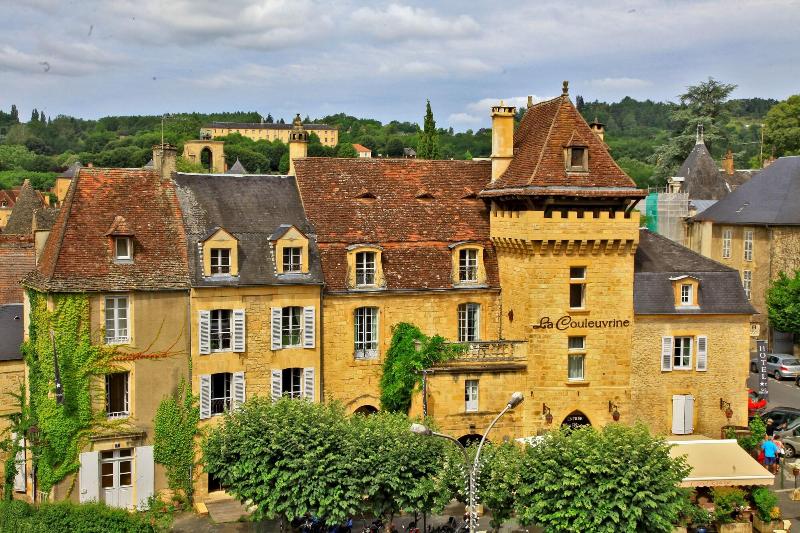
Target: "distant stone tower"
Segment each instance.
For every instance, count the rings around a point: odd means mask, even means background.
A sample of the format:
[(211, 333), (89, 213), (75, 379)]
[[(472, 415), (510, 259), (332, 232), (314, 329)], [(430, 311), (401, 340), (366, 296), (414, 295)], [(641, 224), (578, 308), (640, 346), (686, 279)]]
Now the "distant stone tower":
[(298, 158), (306, 158), (308, 150), (308, 133), (304, 128), (299, 112), (293, 120), (293, 126), (289, 136), (289, 175), (295, 175), (294, 161)]

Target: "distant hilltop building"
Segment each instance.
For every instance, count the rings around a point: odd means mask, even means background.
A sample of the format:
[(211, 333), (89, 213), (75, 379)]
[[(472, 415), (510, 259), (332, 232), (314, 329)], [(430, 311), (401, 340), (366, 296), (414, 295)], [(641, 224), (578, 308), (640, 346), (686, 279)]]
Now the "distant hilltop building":
[[(222, 122), (212, 122), (200, 129), (200, 139), (212, 139), (237, 133), (254, 140), (264, 140), (271, 141), (278, 140), (288, 144), (293, 125), (280, 123), (244, 123)], [(332, 147), (338, 145), (338, 127), (324, 124), (303, 124), (303, 128), (310, 133), (317, 135), (324, 146)]]

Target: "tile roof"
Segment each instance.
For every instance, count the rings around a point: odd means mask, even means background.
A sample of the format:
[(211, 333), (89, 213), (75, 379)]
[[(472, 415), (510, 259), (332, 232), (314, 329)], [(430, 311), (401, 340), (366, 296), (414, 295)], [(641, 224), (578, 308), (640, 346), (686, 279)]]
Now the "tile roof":
[(450, 244), (462, 241), (470, 241), (482, 244), (486, 252), (484, 257), (489, 286), (499, 287), (496, 255), (489, 237), (489, 217), (485, 203), (475, 197), (475, 191), (479, 191), (490, 179), (491, 163), (482, 161), (438, 161), (410, 159), (326, 158), (303, 158), (295, 162), (298, 183), (307, 215), (316, 230), (327, 288), (334, 291), (347, 289), (346, 247), (356, 244), (376, 244), (383, 247), (383, 268), (387, 289), (433, 289), (452, 288)]
[[(323, 278), (313, 229), (305, 216), (295, 178), (291, 176), (265, 175), (194, 174), (177, 173), (174, 178), (187, 238), (189, 264), (193, 287), (294, 284), (322, 284)], [(239, 275), (235, 277), (204, 277), (198, 244), (219, 228), (228, 232), (238, 240)], [(274, 233), (280, 232), (284, 225), (293, 225), (309, 238), (309, 273), (277, 276), (274, 253), (270, 240)]]
[(741, 224), (800, 225), (800, 162), (800, 155), (780, 158), (756, 174), (749, 180), (712, 206), (695, 216), (694, 220), (702, 221), (707, 220), (718, 223)]
[(354, 143), (353, 145), (354, 149), (358, 152), (371, 152), (371, 149), (368, 148), (360, 144)]
[[(108, 169), (96, 168), (81, 168), (73, 180), (65, 200), (46, 244), (38, 268), (24, 279), (23, 284), (45, 291), (64, 292), (179, 289), (189, 288), (185, 235), (173, 183), (169, 180), (163, 180), (157, 172), (144, 169)], [(135, 257), (131, 263), (114, 263), (111, 239), (106, 234), (117, 217), (123, 217), (133, 235)]]
[(238, 157), (237, 157), (236, 161), (226, 173), (227, 174), (247, 174), (247, 171), (240, 161)]
[[(203, 128), (253, 129), (289, 130), (293, 127), (292, 123), (287, 123), (283, 124), (277, 123), (245, 123), (223, 122), (212, 122)], [(331, 130), (338, 129), (338, 127), (324, 124), (303, 124), (303, 128), (310, 131), (317, 130)]]
[(41, 195), (34, 190), (27, 178), (23, 184), (17, 196), (15, 204), (10, 215), (6, 226), (3, 231), (6, 234), (30, 234), (32, 230), (34, 211), (44, 206)]
[(0, 305), (0, 361), (22, 360), (23, 356), (20, 347), (23, 341), (23, 304), (9, 304), (5, 305)]
[[(755, 312), (746, 297), (737, 271), (701, 255), (663, 236), (641, 229), (640, 234), (640, 241), (634, 257), (634, 310), (636, 314), (666, 314), (677, 315), (700, 314), (754, 314)], [(682, 275), (689, 275), (699, 280), (698, 309), (675, 309), (672, 278)]]
[(54, 225), (60, 209), (56, 207), (45, 207), (34, 210), (34, 224), (33, 231), (50, 231)]
[(16, 199), (16, 192), (9, 190), (0, 190), (0, 205), (3, 205), (3, 202), (5, 202), (4, 208), (11, 208), (14, 206)]
[[(481, 193), (482, 197), (513, 195), (531, 195), (544, 196), (561, 195), (586, 196), (607, 196), (641, 198), (646, 195), (645, 191), (637, 189), (634, 182), (620, 168), (609, 154), (605, 145), (591, 130), (566, 94), (559, 97), (536, 104), (528, 108), (514, 135), (514, 156), (508, 168), (495, 182), (489, 183)], [(564, 158), (564, 148), (570, 145), (588, 146), (588, 172), (566, 172)]]

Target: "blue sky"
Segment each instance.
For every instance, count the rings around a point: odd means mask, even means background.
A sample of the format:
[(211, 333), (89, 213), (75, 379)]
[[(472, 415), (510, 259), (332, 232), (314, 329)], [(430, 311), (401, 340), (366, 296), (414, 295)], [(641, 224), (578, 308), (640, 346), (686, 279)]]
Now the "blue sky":
[(0, 107), (7, 110), (14, 102), (26, 118), (34, 106), (50, 115), (65, 114), (82, 117), (191, 111), (253, 110), (288, 119), (297, 112), (314, 117), (339, 112), (382, 120), (421, 121), (426, 97), (430, 98), (438, 124), (461, 130), (488, 125), (488, 105), (501, 98), (521, 106), (528, 94), (540, 99), (560, 94), (561, 80), (570, 79), (570, 93), (591, 100), (617, 100), (627, 95), (640, 99), (673, 100), (686, 86), (711, 77), (739, 85), (734, 97), (762, 96), (781, 99), (800, 91), (800, 0), (621, 1), (581, 2), (552, 0), (491, 2), (437, 1), (191, 0), (0, 0)]

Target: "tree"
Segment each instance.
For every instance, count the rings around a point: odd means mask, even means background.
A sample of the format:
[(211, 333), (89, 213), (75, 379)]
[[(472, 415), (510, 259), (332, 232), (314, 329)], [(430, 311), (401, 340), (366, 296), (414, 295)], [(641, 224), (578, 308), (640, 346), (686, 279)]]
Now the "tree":
[(800, 155), (800, 94), (791, 96), (785, 101), (778, 103), (767, 112), (764, 127), (764, 139), (766, 144), (774, 148), (776, 156), (795, 155)]
[(30, 122), (39, 122), (39, 114), (37, 109), (35, 107), (32, 111)]
[(439, 150), (438, 133), (436, 129), (436, 125), (429, 100), (427, 100), (423, 129), (418, 146), (417, 153), (417, 157), (421, 159), (438, 159), (440, 156)]
[(520, 467), (520, 484), (516, 500), (516, 514), (521, 523), (542, 525), (548, 532), (589, 531), (600, 533), (613, 533), (624, 531), (672, 532), (687, 497), (686, 492), (677, 485), (690, 471), (683, 458), (673, 459), (669, 454), (669, 447), (662, 439), (651, 436), (644, 425), (629, 426), (610, 424), (599, 430), (592, 427), (552, 432), (541, 442), (526, 449)]
[(510, 519), (514, 511), (515, 497), (521, 483), (521, 469), (523, 453), (515, 443), (504, 443), (499, 445), (484, 447), (481, 457), (481, 467), (478, 486), (478, 500), (492, 511), (492, 517), (491, 526), (495, 529), (499, 529), (503, 523)]
[(583, 112), (585, 108), (585, 102), (583, 96), (579, 95), (576, 95), (575, 104), (575, 106), (579, 113), (583, 113)]
[(401, 137), (394, 136), (390, 137), (386, 144), (385, 150), (388, 157), (402, 157), (404, 154), (404, 145)]
[(340, 143), (336, 148), (336, 156), (342, 158), (351, 158), (358, 157), (358, 153), (354, 147), (351, 143)]
[(766, 299), (769, 320), (772, 326), (781, 332), (800, 334), (800, 270), (796, 270), (793, 277), (789, 277), (786, 273), (780, 272), (778, 278), (772, 282), (767, 292)]
[(10, 113), (11, 117), (11, 121), (15, 123), (19, 123), (19, 113), (17, 108), (15, 104), (12, 104)]
[(271, 114), (269, 112), (265, 120), (265, 123), (269, 124), (273, 124), (274, 122), (274, 120)]
[(288, 151), (284, 152), (280, 159), (278, 169), (279, 173), (284, 175), (289, 173), (289, 155)]

